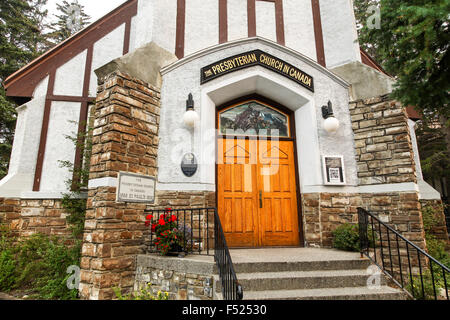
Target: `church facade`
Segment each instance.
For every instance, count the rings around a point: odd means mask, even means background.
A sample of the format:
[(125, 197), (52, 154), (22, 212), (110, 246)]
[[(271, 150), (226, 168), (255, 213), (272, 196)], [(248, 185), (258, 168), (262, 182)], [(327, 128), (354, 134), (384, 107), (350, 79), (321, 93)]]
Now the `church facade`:
[[(9, 173), (0, 183), (0, 217), (23, 236), (38, 232), (57, 235), (66, 234), (67, 228), (60, 198), (71, 189), (67, 181), (79, 179), (62, 162), (72, 162), (77, 169), (84, 165), (83, 150), (66, 137), (89, 132), (93, 135), (88, 188), (85, 194), (88, 200), (83, 249), (81, 291), (83, 298), (109, 299), (113, 285), (133, 286), (136, 255), (141, 252), (146, 232), (144, 210), (155, 208), (196, 208), (217, 207), (229, 246), (243, 248), (280, 247), (331, 247), (332, 231), (342, 223), (357, 223), (357, 207), (363, 207), (376, 214), (411, 240), (425, 248), (421, 209), (424, 204), (439, 204), (441, 195), (423, 180), (414, 129), (416, 117), (399, 103), (388, 99), (394, 80), (359, 47), (352, 0), (308, 0), (129, 0), (106, 16), (70, 38), (9, 77), (4, 83), (8, 96), (19, 102), (17, 125)], [(149, 179), (144, 191), (127, 188), (126, 179)], [(441, 231), (443, 238), (448, 237), (444, 226)]]

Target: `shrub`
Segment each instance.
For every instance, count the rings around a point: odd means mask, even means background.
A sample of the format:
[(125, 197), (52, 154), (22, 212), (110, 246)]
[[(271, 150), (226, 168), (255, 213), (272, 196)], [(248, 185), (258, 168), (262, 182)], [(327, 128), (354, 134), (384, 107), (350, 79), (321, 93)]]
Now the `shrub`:
[[(422, 278), (418, 275), (412, 277), (413, 281), (413, 286), (408, 278), (409, 282), (406, 286), (406, 288), (416, 299), (427, 300), (434, 300), (435, 298), (434, 293), (436, 289), (436, 297), (442, 296), (441, 289), (445, 288), (445, 284), (443, 276), (442, 271), (434, 265), (433, 275), (431, 275), (431, 270), (427, 269), (422, 273)], [(423, 292), (422, 289), (422, 281), (423, 283)], [(433, 284), (433, 279), (434, 281), (434, 287)]]
[(427, 249), (428, 253), (434, 258), (442, 263), (448, 267), (450, 267), (450, 254), (446, 250), (446, 245), (445, 241), (437, 239), (432, 233), (433, 228), (437, 226), (442, 223), (437, 216), (435, 209), (431, 206), (425, 206), (422, 210), (422, 214), (424, 226)]
[(12, 254), (11, 250), (4, 250), (0, 252), (0, 291), (10, 291), (14, 284), (16, 275), (15, 273), (16, 267), (16, 263)]
[(347, 224), (343, 224), (337, 228), (333, 232), (333, 247), (340, 250), (349, 251), (353, 251), (360, 252), (360, 246), (359, 229), (358, 225)]
[[(333, 247), (340, 250), (356, 252), (360, 252), (360, 246), (359, 225), (346, 223), (340, 226), (333, 231)], [(375, 242), (376, 244), (379, 238), (377, 234), (372, 232), (371, 226), (368, 226), (367, 233), (368, 231), (368, 236), (369, 246), (373, 247)]]
[(6, 237), (3, 233), (0, 242), (0, 290), (9, 291), (16, 289), (31, 291), (33, 297), (41, 299), (56, 299), (69, 300), (76, 299), (78, 293), (76, 289), (71, 290), (67, 288), (66, 281), (70, 275), (66, 273), (67, 268), (72, 265), (79, 265), (80, 253), (80, 243), (78, 242), (70, 246), (66, 246), (63, 240), (55, 237), (50, 237), (40, 234), (35, 234), (28, 238), (21, 240), (5, 240)]

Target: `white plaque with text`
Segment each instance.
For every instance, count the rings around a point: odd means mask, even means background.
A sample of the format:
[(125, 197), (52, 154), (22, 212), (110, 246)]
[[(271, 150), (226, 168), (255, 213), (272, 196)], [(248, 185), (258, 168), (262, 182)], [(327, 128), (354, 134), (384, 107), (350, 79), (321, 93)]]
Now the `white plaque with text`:
[(148, 176), (130, 173), (120, 172), (118, 179), (117, 198), (116, 202), (138, 202), (153, 203), (155, 199), (155, 179)]

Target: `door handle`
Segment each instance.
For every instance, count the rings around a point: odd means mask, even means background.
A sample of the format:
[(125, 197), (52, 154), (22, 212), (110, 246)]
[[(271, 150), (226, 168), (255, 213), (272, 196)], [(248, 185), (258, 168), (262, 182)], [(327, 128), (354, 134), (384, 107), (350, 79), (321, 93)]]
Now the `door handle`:
[(260, 189), (259, 194), (259, 200), (260, 208), (263, 208), (262, 192)]

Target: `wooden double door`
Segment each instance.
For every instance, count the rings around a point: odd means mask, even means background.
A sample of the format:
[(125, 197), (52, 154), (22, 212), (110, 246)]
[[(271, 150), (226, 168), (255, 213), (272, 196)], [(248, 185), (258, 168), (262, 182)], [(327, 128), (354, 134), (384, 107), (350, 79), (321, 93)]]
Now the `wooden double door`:
[(228, 138), (224, 137), (218, 139), (218, 211), (227, 241), (229, 247), (258, 247), (299, 246), (299, 228), (297, 198), (297, 186), (294, 153), (294, 140), (287, 141), (253, 138)]

